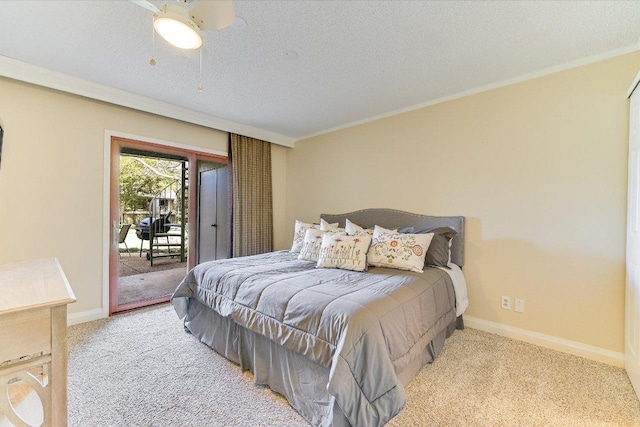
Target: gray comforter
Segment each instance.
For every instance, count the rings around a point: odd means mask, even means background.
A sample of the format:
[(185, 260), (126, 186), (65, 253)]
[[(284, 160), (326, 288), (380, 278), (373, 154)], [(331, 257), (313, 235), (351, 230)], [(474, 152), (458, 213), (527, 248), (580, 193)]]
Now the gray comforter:
[(329, 391), (353, 426), (382, 426), (402, 409), (406, 400), (404, 388), (395, 374), (419, 354), (434, 337), (455, 319), (455, 297), (449, 276), (440, 270), (428, 268), (423, 274), (375, 267), (364, 273), (333, 269), (315, 269), (315, 263), (296, 259), (298, 254), (282, 251), (254, 256), (204, 263), (190, 271), (173, 295), (172, 302), (179, 316), (184, 319), (190, 298), (195, 298), (236, 323), (312, 360), (330, 369)]

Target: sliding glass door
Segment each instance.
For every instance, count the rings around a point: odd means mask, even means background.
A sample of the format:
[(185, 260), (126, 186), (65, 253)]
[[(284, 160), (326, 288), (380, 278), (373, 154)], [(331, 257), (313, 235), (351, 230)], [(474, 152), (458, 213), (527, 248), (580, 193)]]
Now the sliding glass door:
[(109, 310), (110, 314), (168, 301), (172, 293), (190, 268), (199, 262), (226, 257), (228, 237), (228, 218), (226, 158), (172, 147), (113, 137), (111, 147), (111, 194), (110, 201), (111, 247), (109, 261)]

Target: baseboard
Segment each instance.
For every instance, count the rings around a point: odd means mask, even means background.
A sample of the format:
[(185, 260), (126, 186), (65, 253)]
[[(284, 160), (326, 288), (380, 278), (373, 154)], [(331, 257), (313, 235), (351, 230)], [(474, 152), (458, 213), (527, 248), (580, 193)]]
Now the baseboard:
[(464, 320), (465, 326), (530, 343), (543, 347), (575, 355), (591, 360), (619, 367), (624, 367), (624, 354), (581, 343), (527, 330), (502, 324), (481, 319), (465, 315)]
[(68, 326), (82, 323), (100, 319), (108, 317), (104, 313), (102, 309), (92, 309), (94, 310), (89, 310), (81, 312), (75, 313), (68, 313), (67, 318), (67, 322)]

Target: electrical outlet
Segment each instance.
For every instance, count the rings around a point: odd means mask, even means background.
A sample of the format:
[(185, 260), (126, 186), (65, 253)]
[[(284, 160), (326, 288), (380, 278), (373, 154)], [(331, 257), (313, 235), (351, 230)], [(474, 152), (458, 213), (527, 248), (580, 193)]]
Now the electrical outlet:
[(511, 298), (508, 296), (502, 296), (501, 299), (501, 305), (502, 309), (511, 310)]
[(525, 310), (525, 301), (521, 299), (515, 299), (515, 311), (518, 312), (523, 313)]

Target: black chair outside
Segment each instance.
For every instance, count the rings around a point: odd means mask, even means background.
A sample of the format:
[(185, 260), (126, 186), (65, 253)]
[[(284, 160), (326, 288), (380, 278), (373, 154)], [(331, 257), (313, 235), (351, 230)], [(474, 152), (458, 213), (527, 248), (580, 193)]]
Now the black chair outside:
[[(168, 233), (171, 227), (170, 218), (172, 213), (171, 211), (160, 218), (148, 217), (141, 220), (136, 229), (136, 234), (139, 239), (141, 239), (140, 252), (139, 257), (142, 253), (144, 240), (150, 241), (149, 250), (150, 252), (154, 235)], [(150, 253), (147, 254), (147, 259), (150, 259)]]

